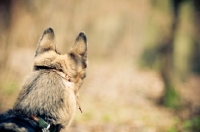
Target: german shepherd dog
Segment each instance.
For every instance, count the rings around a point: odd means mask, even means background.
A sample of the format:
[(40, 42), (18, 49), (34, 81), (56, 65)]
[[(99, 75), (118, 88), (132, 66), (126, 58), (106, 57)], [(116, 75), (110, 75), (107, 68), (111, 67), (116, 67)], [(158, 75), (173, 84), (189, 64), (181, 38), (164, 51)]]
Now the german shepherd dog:
[(17, 99), (12, 109), (0, 115), (0, 131), (19, 132), (29, 132), (42, 131), (57, 132), (65, 129), (71, 123), (76, 111), (76, 106), (80, 106), (78, 102), (78, 92), (83, 81), (86, 76), (87, 58), (87, 40), (86, 36), (84, 32), (80, 32), (76, 39), (74, 44), (68, 53), (63, 55), (57, 52), (55, 41), (55, 36), (54, 32), (52, 28), (47, 28), (43, 33), (41, 37), (37, 46), (33, 67), (33, 71), (27, 76)]

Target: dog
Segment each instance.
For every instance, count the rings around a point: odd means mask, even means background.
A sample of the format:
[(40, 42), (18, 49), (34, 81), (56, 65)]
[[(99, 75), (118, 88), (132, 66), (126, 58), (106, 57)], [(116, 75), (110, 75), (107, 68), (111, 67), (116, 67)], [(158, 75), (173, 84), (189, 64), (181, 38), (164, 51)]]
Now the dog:
[(0, 131), (25, 132), (46, 131), (53, 132), (57, 132), (63, 130), (69, 126), (72, 121), (75, 114), (76, 108), (78, 105), (80, 110), (81, 110), (78, 100), (79, 93), (78, 92), (85, 77), (86, 77), (87, 59), (87, 38), (84, 32), (80, 32), (76, 39), (74, 44), (71, 48), (68, 53), (63, 55), (58, 52), (55, 41), (55, 36), (54, 32), (52, 28), (47, 28), (43, 33), (38, 43), (35, 55), (33, 66), (33, 71), (26, 77), (21, 90), (17, 99), (14, 104), (13, 108), (0, 115)]

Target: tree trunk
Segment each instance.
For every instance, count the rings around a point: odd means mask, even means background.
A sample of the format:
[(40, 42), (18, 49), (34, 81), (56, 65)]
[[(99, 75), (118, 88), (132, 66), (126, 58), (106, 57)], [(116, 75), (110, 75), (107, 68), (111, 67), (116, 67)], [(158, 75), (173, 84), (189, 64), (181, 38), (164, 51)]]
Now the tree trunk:
[(0, 70), (4, 69), (6, 66), (8, 58), (9, 53), (8, 52), (9, 44), (8, 40), (9, 42), (9, 34), (11, 19), (11, 12), (12, 4), (12, 0), (1, 0), (0, 3), (0, 41), (1, 39), (0, 46)]

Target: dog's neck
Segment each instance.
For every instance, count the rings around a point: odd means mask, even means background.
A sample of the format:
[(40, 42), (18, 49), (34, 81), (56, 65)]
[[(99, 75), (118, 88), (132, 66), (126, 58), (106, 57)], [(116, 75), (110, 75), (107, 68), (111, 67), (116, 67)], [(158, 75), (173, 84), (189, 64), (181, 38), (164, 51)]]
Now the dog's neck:
[(35, 65), (34, 70), (38, 71), (36, 70), (46, 70), (55, 72), (61, 77), (69, 82), (70, 82), (70, 79), (71, 77), (62, 71), (57, 69), (45, 66), (36, 66)]
[[(67, 81), (70, 82), (71, 81), (70, 78), (72, 78), (63, 72), (57, 69), (44, 66), (36, 66), (35, 65), (34, 70), (46, 70), (55, 72), (61, 77)], [(80, 111), (82, 113), (81, 105), (80, 104), (78, 100), (78, 97), (76, 97), (76, 101)]]

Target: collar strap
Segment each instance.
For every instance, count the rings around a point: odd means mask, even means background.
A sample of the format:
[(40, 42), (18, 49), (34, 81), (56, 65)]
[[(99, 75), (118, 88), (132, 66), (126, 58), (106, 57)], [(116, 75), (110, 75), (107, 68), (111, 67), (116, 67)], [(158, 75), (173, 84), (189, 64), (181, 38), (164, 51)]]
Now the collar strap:
[(37, 70), (50, 70), (55, 72), (63, 78), (68, 81), (70, 81), (70, 76), (69, 76), (63, 72), (58, 70), (57, 69), (45, 66), (35, 66), (34, 69)]
[(42, 127), (42, 132), (56, 132), (56, 126), (55, 125), (51, 125), (41, 118), (33, 115), (31, 115), (31, 117), (37, 124), (38, 122), (38, 125), (41, 129)]
[(76, 97), (76, 102), (78, 106), (81, 113), (83, 113), (83, 112), (81, 108), (81, 106), (78, 100), (78, 97)]
[(72, 78), (63, 72), (55, 69), (50, 69), (55, 72), (59, 75), (66, 80), (70, 82), (70, 78)]

